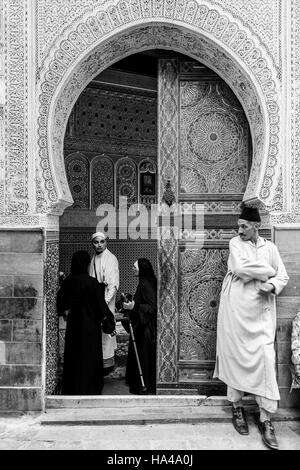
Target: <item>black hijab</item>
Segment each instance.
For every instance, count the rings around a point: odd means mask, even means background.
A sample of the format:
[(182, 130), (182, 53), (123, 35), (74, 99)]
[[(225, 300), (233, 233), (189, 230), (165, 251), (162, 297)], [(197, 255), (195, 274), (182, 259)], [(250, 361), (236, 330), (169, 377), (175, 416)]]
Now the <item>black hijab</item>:
[(72, 257), (71, 266), (71, 274), (73, 275), (77, 275), (81, 274), (88, 273), (88, 268), (90, 261), (90, 256), (88, 252), (84, 250), (80, 250), (80, 251), (75, 252)]
[(148, 259), (144, 258), (139, 258), (138, 261), (139, 274), (139, 278), (142, 278), (147, 279), (156, 283), (156, 277), (151, 263)]

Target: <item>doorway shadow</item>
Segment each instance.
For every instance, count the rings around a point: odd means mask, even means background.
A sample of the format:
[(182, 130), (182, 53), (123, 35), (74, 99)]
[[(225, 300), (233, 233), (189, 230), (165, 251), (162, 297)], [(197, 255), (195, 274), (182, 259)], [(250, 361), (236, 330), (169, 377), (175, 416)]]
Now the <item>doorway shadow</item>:
[(109, 395), (115, 396), (120, 395), (130, 395), (128, 386), (126, 385), (125, 380), (124, 378), (117, 378), (119, 379), (107, 377), (104, 377), (104, 386), (102, 391), (102, 395), (108, 396)]

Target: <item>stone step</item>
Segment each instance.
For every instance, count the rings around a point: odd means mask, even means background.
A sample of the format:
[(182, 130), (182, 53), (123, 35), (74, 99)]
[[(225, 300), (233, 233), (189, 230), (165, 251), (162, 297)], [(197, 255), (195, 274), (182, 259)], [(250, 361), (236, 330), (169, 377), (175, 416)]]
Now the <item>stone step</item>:
[[(230, 422), (232, 417), (230, 406), (206, 406), (201, 404), (198, 406), (151, 406), (144, 405), (137, 407), (129, 407), (82, 408), (48, 409), (40, 415), (39, 420), (40, 424), (46, 425), (132, 425), (153, 424), (186, 423), (225, 422)], [(300, 409), (279, 409), (272, 421), (279, 421), (300, 420)], [(245, 406), (249, 419), (253, 420), (256, 409), (252, 406)]]
[(41, 418), (41, 425), (126, 425), (131, 424), (135, 425), (150, 424), (175, 423), (179, 422), (184, 423), (192, 423), (210, 421), (227, 421), (231, 419), (230, 410), (222, 410), (211, 407), (193, 406), (181, 406), (151, 407), (144, 405), (137, 407), (132, 406), (128, 408), (116, 407), (118, 408), (87, 408), (49, 409)]
[[(47, 410), (51, 409), (82, 408), (117, 408), (146, 406), (149, 407), (168, 407), (201, 406), (199, 405), (210, 406), (227, 406), (228, 404), (226, 397), (222, 396), (188, 395), (120, 395), (112, 396), (98, 395), (96, 396), (47, 396), (45, 400), (45, 406)], [(255, 404), (255, 403), (252, 397), (245, 397), (243, 400), (246, 405)]]

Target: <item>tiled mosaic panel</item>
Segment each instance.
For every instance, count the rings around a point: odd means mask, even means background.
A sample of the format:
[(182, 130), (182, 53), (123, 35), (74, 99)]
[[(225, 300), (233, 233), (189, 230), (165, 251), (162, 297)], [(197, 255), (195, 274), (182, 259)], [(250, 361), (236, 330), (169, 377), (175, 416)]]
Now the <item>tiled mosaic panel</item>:
[(46, 380), (45, 389), (46, 395), (55, 394), (58, 378), (58, 337), (58, 319), (56, 307), (56, 297), (58, 289), (59, 255), (59, 245), (58, 240), (55, 241), (47, 242), (46, 251), (46, 263), (44, 279), (44, 290), (46, 294)]

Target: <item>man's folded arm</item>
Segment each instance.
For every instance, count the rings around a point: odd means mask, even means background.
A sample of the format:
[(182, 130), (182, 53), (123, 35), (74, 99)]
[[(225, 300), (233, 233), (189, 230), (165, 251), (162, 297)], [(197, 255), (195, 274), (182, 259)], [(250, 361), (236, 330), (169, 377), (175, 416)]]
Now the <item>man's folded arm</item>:
[(276, 274), (275, 269), (269, 264), (261, 260), (253, 260), (249, 259), (243, 254), (242, 254), (234, 244), (230, 244), (230, 250), (229, 261), (231, 270), (237, 277), (241, 279), (246, 283), (252, 280), (259, 280), (265, 282), (270, 278)]

